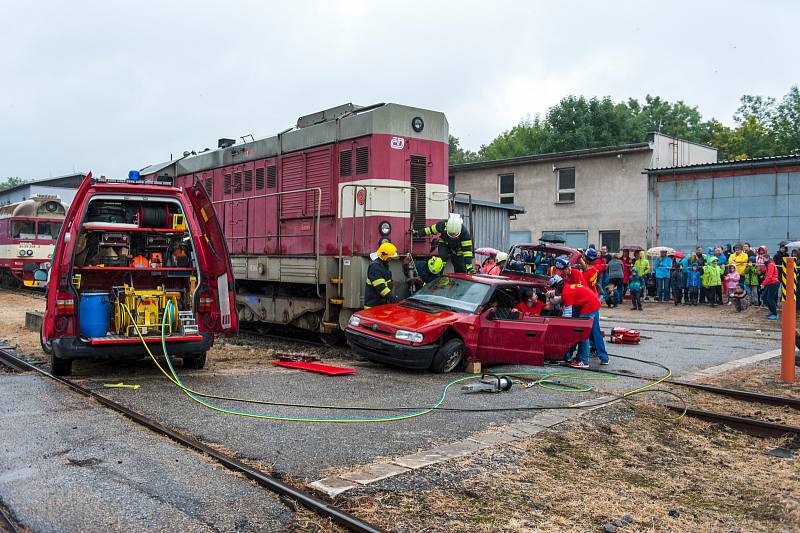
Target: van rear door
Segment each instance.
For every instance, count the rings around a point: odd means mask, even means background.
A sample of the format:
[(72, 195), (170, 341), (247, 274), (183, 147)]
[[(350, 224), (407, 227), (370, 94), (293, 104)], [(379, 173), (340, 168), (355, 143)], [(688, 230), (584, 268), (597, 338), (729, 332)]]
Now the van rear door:
[[(60, 232), (54, 247), (47, 287), (47, 302), (42, 333), (45, 340), (50, 341), (55, 335), (64, 336), (77, 335), (77, 330), (74, 318), (75, 312), (78, 308), (77, 293), (72, 286), (71, 279), (71, 271), (73, 254), (79, 238), (81, 217), (92, 185), (92, 175), (90, 171), (79, 186), (67, 212)], [(56, 321), (58, 317), (59, 331), (56, 331)]]
[(192, 219), (191, 224), (194, 230), (194, 241), (201, 277), (201, 285), (198, 289), (199, 296), (203, 298), (213, 297), (219, 312), (211, 313), (213, 319), (202, 322), (210, 332), (233, 334), (238, 331), (238, 321), (235, 308), (235, 293), (233, 272), (224, 236), (212, 204), (199, 180), (194, 186), (182, 188), (187, 205), (192, 211), (186, 215)]

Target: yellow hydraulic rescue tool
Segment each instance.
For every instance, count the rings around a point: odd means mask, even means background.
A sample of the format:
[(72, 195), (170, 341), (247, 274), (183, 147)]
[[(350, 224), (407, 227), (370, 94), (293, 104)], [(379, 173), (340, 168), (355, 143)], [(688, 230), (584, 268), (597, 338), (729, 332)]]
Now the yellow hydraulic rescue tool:
[[(178, 304), (181, 294), (177, 292), (167, 292), (163, 286), (148, 290), (140, 290), (126, 284), (122, 287), (115, 288), (116, 297), (115, 302), (115, 316), (114, 325), (115, 331), (118, 335), (133, 336), (137, 335), (136, 328), (131, 320), (131, 316), (140, 332), (146, 334), (151, 328), (158, 332), (161, 328), (163, 314), (167, 308), (167, 302), (172, 301), (166, 323), (168, 334), (172, 334), (178, 327), (178, 316), (175, 310), (179, 309)], [(125, 311), (124, 307), (130, 309), (131, 315)]]

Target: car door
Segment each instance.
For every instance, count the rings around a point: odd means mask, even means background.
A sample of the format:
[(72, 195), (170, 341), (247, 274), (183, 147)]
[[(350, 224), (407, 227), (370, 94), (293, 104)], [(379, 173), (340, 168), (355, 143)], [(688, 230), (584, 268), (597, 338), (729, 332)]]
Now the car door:
[(238, 321), (235, 309), (235, 282), (224, 235), (215, 211), (203, 187), (198, 183), (192, 187), (183, 189), (191, 225), (194, 235), (194, 241), (201, 278), (195, 298), (202, 294), (204, 298), (211, 297), (216, 301), (219, 314), (204, 322), (209, 332), (233, 334), (238, 330)]
[(490, 318), (491, 308), (481, 313), (479, 321), (478, 356), (481, 361), (488, 364), (494, 363), (542, 365), (544, 361), (544, 343), (543, 339), (547, 323), (537, 318), (513, 320), (497, 319)]

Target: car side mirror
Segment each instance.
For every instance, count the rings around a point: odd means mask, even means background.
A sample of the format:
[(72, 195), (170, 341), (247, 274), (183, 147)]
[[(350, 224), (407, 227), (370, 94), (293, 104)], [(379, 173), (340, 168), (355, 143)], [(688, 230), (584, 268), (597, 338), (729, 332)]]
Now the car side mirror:
[(487, 320), (496, 320), (496, 308), (493, 308), (489, 310), (486, 317)]

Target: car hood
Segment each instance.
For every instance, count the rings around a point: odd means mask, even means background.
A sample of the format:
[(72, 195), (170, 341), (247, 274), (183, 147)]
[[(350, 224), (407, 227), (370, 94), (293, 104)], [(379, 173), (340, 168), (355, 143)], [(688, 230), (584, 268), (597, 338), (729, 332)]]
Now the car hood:
[(409, 303), (383, 305), (360, 311), (358, 315), (362, 320), (391, 326), (396, 329), (418, 330), (452, 323), (465, 314), (431, 307), (418, 306), (420, 309), (409, 307)]

